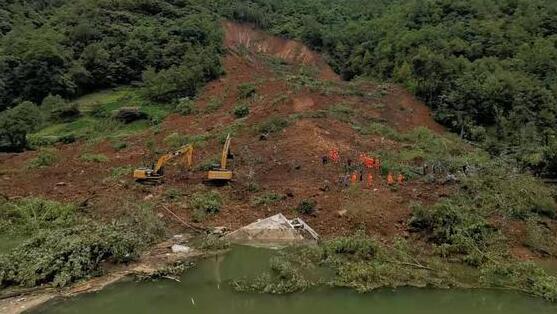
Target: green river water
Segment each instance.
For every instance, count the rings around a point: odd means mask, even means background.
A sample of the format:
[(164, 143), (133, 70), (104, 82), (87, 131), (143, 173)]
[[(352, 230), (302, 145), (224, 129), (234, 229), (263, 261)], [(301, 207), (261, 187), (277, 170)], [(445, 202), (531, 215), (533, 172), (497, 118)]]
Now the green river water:
[(538, 314), (557, 313), (557, 305), (513, 292), (484, 290), (474, 290), (384, 289), (366, 294), (360, 294), (351, 290), (321, 288), (286, 296), (277, 296), (241, 293), (234, 292), (226, 282), (244, 276), (249, 276), (267, 269), (268, 258), (273, 252), (268, 250), (243, 247), (233, 250), (225, 255), (199, 261), (196, 267), (183, 274), (179, 282), (168, 280), (136, 282), (124, 281), (110, 286), (101, 291), (66, 299), (53, 301), (33, 311), (33, 313), (103, 313), (125, 314), (158, 313), (249, 314), (253, 313), (270, 314), (357, 314), (361, 313), (396, 314), (402, 313), (415, 314), (469, 314), (499, 313), (512, 314), (533, 313)]

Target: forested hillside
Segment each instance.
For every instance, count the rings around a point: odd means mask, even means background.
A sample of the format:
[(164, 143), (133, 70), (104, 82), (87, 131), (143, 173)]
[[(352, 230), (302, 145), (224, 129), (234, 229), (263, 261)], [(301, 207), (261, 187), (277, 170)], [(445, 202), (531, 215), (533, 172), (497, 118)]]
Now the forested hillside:
[(402, 83), (434, 109), (438, 120), (464, 137), (480, 143), (493, 154), (518, 161), (518, 165), (548, 176), (557, 176), (557, 2), (552, 0), (347, 0), (243, 0), (239, 1), (222, 1), (215, 7), (228, 17), (236, 20), (254, 23), (276, 34), (302, 39), (314, 48), (325, 53), (336, 70), (347, 80), (362, 76)]
[(30, 103), (19, 109), (18, 104), (27, 101), (39, 105), (48, 94), (71, 98), (99, 89), (129, 83), (135, 80), (144, 80), (149, 98), (158, 101), (192, 95), (205, 82), (218, 76), (222, 72), (219, 59), (222, 35), (217, 20), (204, 9), (184, 2), (162, 1), (111, 1), (107, 0), (49, 1), (34, 2), (8, 0), (1, 3), (0, 48), (0, 111), (13, 106), (0, 120), (0, 128), (16, 149), (25, 144), (20, 138), (14, 139), (14, 129), (32, 130), (37, 124), (17, 119), (27, 113), (36, 111)]

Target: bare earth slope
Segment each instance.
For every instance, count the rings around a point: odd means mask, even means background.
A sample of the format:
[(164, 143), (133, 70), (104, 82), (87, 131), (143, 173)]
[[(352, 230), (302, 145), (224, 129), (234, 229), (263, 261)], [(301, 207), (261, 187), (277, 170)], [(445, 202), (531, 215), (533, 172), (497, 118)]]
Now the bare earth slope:
[[(406, 234), (411, 204), (416, 201), (431, 203), (450, 193), (452, 187), (411, 181), (396, 190), (388, 188), (383, 178), (377, 178), (372, 189), (354, 195), (336, 183), (344, 171), (340, 166), (322, 165), (321, 158), (332, 148), (338, 148), (343, 157), (356, 159), (360, 152), (372, 153), (378, 150), (397, 150), (399, 143), (374, 135), (364, 135), (353, 126), (372, 121), (385, 122), (400, 132), (423, 126), (438, 132), (444, 131), (431, 117), (429, 109), (400, 87), (392, 85), (375, 85), (369, 82), (355, 83), (342, 82), (320, 56), (300, 43), (267, 35), (248, 26), (225, 22), (227, 51), (224, 61), (226, 75), (204, 87), (196, 103), (199, 113), (187, 116), (174, 114), (164, 120), (158, 132), (149, 131), (127, 138), (127, 148), (117, 151), (106, 141), (98, 143), (76, 143), (57, 147), (58, 162), (48, 168), (31, 170), (25, 168), (26, 162), (38, 153), (32, 151), (0, 156), (0, 192), (8, 198), (34, 196), (83, 203), (86, 210), (104, 220), (126, 210), (128, 202), (147, 201), (171, 222), (163, 206), (172, 210), (185, 220), (191, 221), (188, 197), (196, 191), (208, 188), (200, 184), (204, 173), (200, 170), (188, 175), (173, 166), (167, 167), (165, 184), (156, 187), (138, 185), (128, 176), (115, 179), (112, 175), (114, 167), (139, 166), (149, 155), (145, 142), (153, 138), (162, 152), (169, 150), (163, 140), (172, 133), (207, 136), (208, 140), (197, 145), (194, 158), (197, 165), (216, 156), (220, 152), (222, 134), (232, 132), (232, 151), (237, 156), (233, 164), (236, 177), (232, 185), (217, 188), (225, 198), (224, 208), (216, 215), (210, 217), (202, 223), (209, 226), (224, 226), (233, 229), (263, 217), (281, 212), (288, 216), (297, 215), (295, 208), (302, 199), (314, 199), (317, 203), (318, 213), (303, 218), (322, 235), (342, 234), (363, 227), (372, 233), (385, 238)], [(261, 141), (257, 127), (272, 117), (288, 120), (288, 126)], [(256, 86), (256, 95), (247, 100), (239, 99), (238, 85), (249, 82)], [(269, 205), (256, 205), (253, 199), (270, 193), (285, 195), (284, 199)], [(85, 152), (103, 153), (110, 160), (103, 163), (85, 162), (78, 157)], [(249, 103), (250, 115), (238, 121), (232, 113), (234, 106), (241, 102)], [(184, 196), (176, 200), (165, 197), (171, 189), (183, 192)], [(219, 109), (207, 110), (207, 104), (215, 99), (223, 104)]]

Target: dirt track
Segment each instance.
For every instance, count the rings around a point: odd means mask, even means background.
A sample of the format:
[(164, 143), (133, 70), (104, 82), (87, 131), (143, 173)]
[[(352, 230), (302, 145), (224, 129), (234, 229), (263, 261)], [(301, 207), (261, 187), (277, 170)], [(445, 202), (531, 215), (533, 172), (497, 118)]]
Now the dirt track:
[[(113, 217), (138, 200), (148, 199), (155, 203), (155, 209), (164, 203), (186, 220), (191, 219), (186, 196), (180, 201), (170, 201), (163, 197), (164, 191), (173, 188), (189, 194), (200, 187), (202, 172), (195, 173), (188, 179), (170, 167), (165, 185), (154, 187), (136, 185), (129, 177), (115, 180), (110, 178), (111, 169), (120, 166), (139, 166), (147, 153), (144, 143), (146, 138), (154, 137), (161, 147), (163, 138), (172, 133), (201, 134), (215, 131), (235, 121), (231, 111), (238, 102), (237, 87), (240, 83), (255, 82), (257, 86), (257, 95), (250, 105), (250, 114), (243, 122), (245, 126), (233, 137), (233, 151), (237, 157), (235, 164), (236, 181), (229, 187), (220, 188), (226, 199), (226, 204), (219, 214), (209, 218), (205, 224), (212, 226), (222, 225), (232, 229), (269, 215), (282, 212), (288, 216), (297, 215), (294, 209), (301, 199), (315, 199), (319, 210), (316, 215), (303, 218), (322, 235), (340, 234), (363, 227), (372, 233), (387, 238), (407, 233), (406, 223), (412, 202), (430, 203), (451, 192), (449, 187), (429, 185), (418, 182), (409, 182), (395, 191), (388, 188), (383, 180), (377, 180), (373, 190), (367, 190), (352, 197), (335, 183), (343, 172), (339, 166), (321, 165), (320, 158), (331, 148), (338, 147), (343, 155), (355, 158), (359, 152), (373, 152), (378, 149), (398, 149), (399, 144), (377, 136), (364, 136), (355, 131), (350, 124), (328, 117), (305, 117), (292, 120), (287, 128), (270, 136), (267, 141), (260, 141), (255, 126), (272, 116), (283, 117), (326, 110), (333, 105), (343, 104), (357, 110), (357, 119), (372, 119), (384, 121), (402, 132), (420, 126), (424, 126), (441, 133), (444, 129), (432, 120), (429, 109), (399, 86), (364, 83), (361, 88), (369, 94), (384, 92), (384, 96), (368, 97), (327, 93), (306, 88), (295, 88), (262, 57), (281, 58), (294, 74), (298, 65), (317, 69), (318, 78), (331, 81), (340, 90), (346, 90), (348, 83), (342, 82), (320, 56), (300, 43), (267, 35), (248, 26), (227, 22), (225, 26), (228, 52), (224, 60), (225, 76), (205, 86), (196, 103), (201, 114), (187, 116), (171, 115), (162, 124), (160, 133), (154, 134), (150, 131), (129, 138), (125, 149), (116, 152), (107, 141), (96, 144), (77, 143), (58, 146), (58, 162), (49, 168), (37, 170), (26, 170), (25, 163), (37, 153), (29, 152), (0, 156), (0, 192), (8, 197), (42, 196), (57, 200), (87, 203), (86, 210), (102, 219)], [(257, 195), (272, 192), (290, 195), (284, 201), (268, 206), (256, 206), (251, 203), (254, 193), (247, 190), (248, 182), (256, 182), (261, 190)], [(219, 153), (220, 144), (216, 138), (195, 149), (195, 163)], [(111, 160), (104, 163), (87, 163), (78, 158), (85, 151), (105, 154)], [(203, 113), (208, 102), (215, 98), (222, 99), (222, 107), (211, 113)], [(338, 212), (346, 208), (349, 212), (341, 218)], [(320, 190), (326, 185), (330, 187), (329, 191)]]

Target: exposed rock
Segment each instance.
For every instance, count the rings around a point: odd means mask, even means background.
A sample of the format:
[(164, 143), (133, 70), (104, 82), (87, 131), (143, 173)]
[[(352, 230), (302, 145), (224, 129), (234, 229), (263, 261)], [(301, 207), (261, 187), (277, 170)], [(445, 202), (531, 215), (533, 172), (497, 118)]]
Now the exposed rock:
[(279, 214), (263, 219), (257, 221), (232, 232), (224, 237), (231, 242), (244, 244), (267, 245), (283, 245), (297, 243), (314, 242), (319, 239), (319, 235), (301, 219), (297, 218), (289, 221), (283, 214)]
[(183, 245), (175, 244), (173, 245), (172, 245), (171, 249), (173, 253), (188, 253), (192, 251), (193, 250), (189, 247)]
[(113, 117), (117, 120), (122, 122), (125, 123), (131, 123), (131, 122), (148, 118), (148, 116), (145, 112), (141, 112), (138, 107), (122, 107), (114, 113)]
[(345, 209), (343, 210), (341, 210), (337, 211), (337, 213), (339, 217), (343, 217), (347, 214), (347, 210)]
[(215, 227), (211, 232), (211, 233), (219, 236), (223, 236), (227, 232), (227, 228), (223, 226), (217, 226), (219, 227)]

